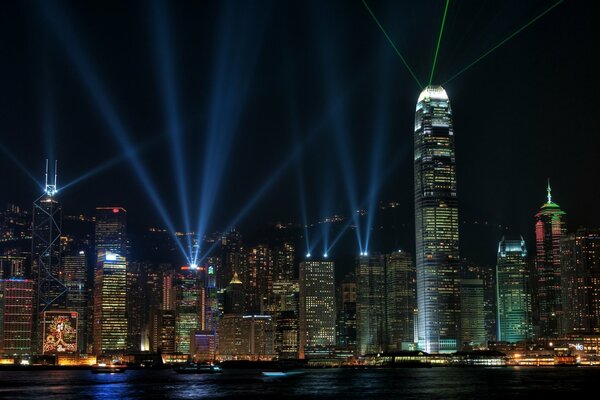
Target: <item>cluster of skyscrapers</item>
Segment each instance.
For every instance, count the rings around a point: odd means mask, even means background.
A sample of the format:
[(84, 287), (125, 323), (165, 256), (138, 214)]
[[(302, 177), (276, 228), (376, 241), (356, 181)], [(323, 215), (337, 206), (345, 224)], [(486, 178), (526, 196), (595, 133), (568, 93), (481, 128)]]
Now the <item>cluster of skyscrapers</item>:
[[(397, 250), (386, 254), (360, 254), (344, 279), (336, 285), (336, 262), (327, 259), (297, 258), (297, 240), (289, 238), (248, 246), (236, 230), (212, 238), (215, 250), (198, 265), (182, 265), (154, 260), (135, 260), (128, 237), (127, 212), (123, 207), (98, 207), (93, 219), (94, 235), (78, 237), (62, 234), (62, 209), (55, 184), (47, 184), (44, 194), (34, 202), (31, 214), (11, 205), (2, 215), (0, 241), (5, 243), (0, 259), (0, 355), (94, 354), (98, 356), (153, 352), (174, 363), (190, 358), (208, 360), (345, 357), (419, 349), (432, 354), (487, 347), (489, 341), (520, 342), (579, 334), (600, 335), (600, 231), (581, 229), (568, 235), (565, 225), (565, 213), (553, 202), (549, 183), (546, 201), (535, 216), (535, 250), (528, 252), (524, 238), (500, 238), (495, 268), (475, 267), (460, 257), (456, 159), (452, 113), (448, 96), (441, 86), (427, 86), (417, 100), (414, 134), (415, 253)], [(9, 243), (26, 241), (31, 250), (21, 251)], [(183, 241), (190, 232), (177, 235)]]

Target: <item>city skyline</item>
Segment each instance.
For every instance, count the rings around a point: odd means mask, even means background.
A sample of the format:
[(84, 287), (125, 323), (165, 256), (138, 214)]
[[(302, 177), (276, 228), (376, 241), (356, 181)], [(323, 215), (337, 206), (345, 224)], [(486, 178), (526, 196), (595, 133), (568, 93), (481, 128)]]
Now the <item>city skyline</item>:
[[(342, 376), (367, 368), (375, 376), (392, 368), (491, 367), (554, 367), (600, 367), (600, 217), (594, 204), (598, 196), (593, 118), (572, 119), (596, 92), (584, 85), (572, 87), (567, 82), (584, 83), (588, 64), (573, 72), (585, 48), (577, 39), (588, 34), (594, 19), (582, 14), (590, 6), (557, 0), (515, 4), (469, 5), (462, 1), (421, 3), (381, 1), (283, 3), (263, 0), (209, 4), (153, 0), (147, 3), (33, 1), (3, 4), (14, 18), (6, 29), (0, 8), (0, 41), (4, 30), (20, 32), (6, 47), (16, 62), (0, 64), (0, 80), (5, 70), (15, 74), (0, 99), (15, 98), (0, 116), (0, 130), (20, 130), (0, 137), (0, 177), (10, 177), (0, 200), (0, 369), (28, 373), (39, 369), (133, 375), (152, 381), (168, 371), (180, 374), (219, 374), (229, 369), (250, 379), (302, 378), (311, 369), (336, 368)], [(34, 157), (44, 166), (39, 174), (32, 168)]]
[[(106, 123), (106, 105), (88, 85), (95, 77), (116, 117), (128, 128), (125, 133), (150, 181), (177, 231), (226, 231), (233, 219), (245, 232), (266, 221), (315, 221), (338, 213), (351, 219), (355, 207), (371, 212), (376, 201), (397, 202), (403, 211), (401, 218), (411, 232), (410, 192), (402, 189), (411, 181), (411, 141), (406, 133), (412, 124), (409, 108), (420, 91), (361, 1), (341, 8), (338, 3), (298, 6), (258, 2), (243, 10), (233, 10), (225, 4), (200, 10), (190, 4), (168, 5), (157, 3), (141, 14), (134, 4), (78, 7), (71, 3), (34, 8), (32, 3), (5, 5), (15, 18), (2, 26), (22, 33), (14, 21), (36, 24), (44, 38), (35, 32), (23, 33), (7, 48), (16, 63), (5, 71), (20, 83), (31, 66), (15, 72), (14, 67), (29, 62), (17, 49), (24, 43), (45, 74), (39, 81), (28, 81), (19, 92), (9, 83), (7, 95), (16, 99), (10, 110), (26, 101), (34, 105), (31, 121), (8, 113), (1, 126), (4, 157), (0, 171), (16, 188), (14, 195), (3, 194), (0, 199), (24, 206), (39, 190), (10, 158), (14, 157), (39, 183), (45, 158), (58, 159), (61, 202), (70, 210), (91, 214), (96, 206), (117, 204), (131, 210), (130, 223), (133, 228), (147, 223), (169, 229), (149, 195), (147, 182), (139, 179), (137, 168), (125, 154), (112, 125)], [(586, 6), (567, 2), (560, 4), (445, 87), (459, 111), (458, 169), (462, 216), (466, 223), (464, 257), (482, 259), (480, 247), (471, 244), (482, 232), (474, 223), (510, 227), (484, 236), (486, 249), (494, 249), (502, 233), (521, 234), (530, 242), (534, 237), (527, 224), (548, 176), (551, 180), (561, 204), (569, 210), (569, 228), (598, 224), (598, 217), (591, 213), (594, 224), (576, 205), (573, 166), (564, 158), (574, 154), (572, 140), (565, 143), (560, 132), (573, 130), (566, 116), (572, 103), (560, 98), (555, 90), (537, 77), (542, 70), (546, 81), (557, 82), (573, 68), (582, 53), (576, 50), (584, 41), (575, 39), (586, 32), (588, 20), (570, 30), (572, 38), (561, 36), (555, 24), (571, 28)], [(195, 31), (183, 14), (218, 16), (202, 31), (222, 45), (222, 57), (202, 70), (210, 83), (218, 70), (235, 75), (241, 67), (224, 67), (236, 61), (234, 49), (246, 44), (217, 33), (228, 33), (228, 24), (239, 22), (243, 11), (253, 14), (263, 10), (270, 18), (257, 20), (256, 26), (241, 26), (253, 48), (240, 55), (254, 61), (254, 79), (246, 71), (232, 85), (250, 86), (252, 101), (224, 98), (228, 105), (243, 115), (236, 128), (224, 127), (224, 139), (236, 137), (232, 150), (214, 153), (227, 167), (214, 169), (214, 181), (197, 163), (207, 158), (184, 153), (187, 196), (182, 196), (177, 178), (182, 167), (174, 164), (172, 135), (180, 135), (180, 146), (191, 151), (210, 139), (206, 124), (220, 117), (207, 106), (191, 107), (189, 101), (209, 105), (216, 97), (202, 98), (180, 85), (197, 59), (187, 41), (176, 41)], [(458, 39), (480, 27), (459, 28), (461, 21), (482, 12), (481, 7), (450, 8), (433, 80), (441, 83), (514, 31), (555, 4), (540, 1), (529, 8), (495, 5), (488, 13), (505, 19), (505, 23), (480, 23), (484, 37), (465, 42), (458, 53)], [(429, 69), (438, 26), (418, 26), (406, 20), (392, 21), (390, 15), (429, 15), (437, 22), (444, 10), (437, 4), (366, 3), (422, 82)], [(120, 15), (129, 15), (139, 33), (112, 48), (116, 54), (128, 53), (132, 69), (143, 63), (146, 72), (136, 78), (103, 55), (110, 38), (102, 39), (96, 35), (90, 18), (97, 13), (120, 33), (125, 27)], [(265, 97), (256, 94), (257, 81), (280, 101), (271, 112), (273, 123), (265, 125), (252, 116)], [(313, 56), (292, 68), (295, 53), (281, 41), (265, 40), (277, 31)], [(588, 147), (577, 150), (576, 174), (583, 181), (592, 169)], [(315, 22), (310, 29), (294, 20), (287, 30), (273, 23), (273, 16), (284, 18), (299, 14)], [(333, 12), (342, 12), (347, 22), (329, 26), (321, 19)], [(22, 129), (40, 145), (32, 153), (18, 138)], [(356, 48), (370, 55), (350, 70), (347, 66)], [(57, 23), (80, 33), (80, 41), (66, 41)], [(109, 160), (108, 168), (76, 183), (71, 182)], [(132, 79), (134, 87), (149, 89), (123, 93), (121, 82)], [(192, 192), (209, 190), (217, 197), (199, 200)], [(496, 161), (486, 169), (473, 169), (484, 162), (483, 152)], [(582, 201), (593, 211), (594, 187)], [(358, 25), (362, 40), (337, 40), (357, 36), (348, 27)], [(554, 57), (553, 69), (545, 68), (540, 56)], [(346, 128), (348, 143), (340, 146), (338, 133)], [(412, 37), (421, 37), (427, 50), (411, 44)], [(293, 149), (306, 138), (309, 143), (296, 156)], [(211, 90), (208, 82), (189, 76), (194, 83)], [(380, 99), (368, 107), (355, 98)], [(179, 104), (179, 119), (165, 113)], [(65, 114), (65, 107), (80, 111), (70, 119)], [(559, 56), (558, 47), (564, 47), (572, 57)], [(547, 107), (560, 107), (561, 112), (539, 112)], [(215, 53), (212, 47), (202, 44), (206, 56)], [(477, 99), (480, 95), (488, 96), (485, 109)], [(367, 242), (367, 221), (359, 241)], [(190, 217), (180, 215), (187, 200)], [(306, 97), (321, 99), (309, 108)], [(253, 203), (253, 197), (265, 184), (267, 188)], [(254, 171), (247, 180), (237, 171)], [(573, 84), (568, 88), (572, 93), (585, 85)], [(170, 122), (179, 126), (179, 134), (172, 132)], [(357, 122), (345, 127), (340, 122), (347, 119)], [(126, 113), (127, 104), (136, 104), (132, 113)], [(561, 148), (561, 167), (554, 162)], [(413, 247), (410, 234), (403, 247)], [(479, 262), (494, 263), (494, 255)], [(196, 215), (203, 208), (211, 217)], [(312, 45), (315, 37), (322, 39), (319, 46)], [(567, 74), (571, 80), (586, 74)], [(311, 85), (292, 84), (310, 79)], [(517, 91), (517, 82), (529, 83)], [(509, 144), (521, 141), (522, 146), (515, 148)], [(586, 129), (576, 129), (571, 135), (578, 135)], [(83, 61), (94, 70), (86, 72)], [(183, 24), (172, 23), (179, 16)], [(284, 63), (270, 63), (273, 57)], [(338, 77), (329, 71), (340, 69)], [(380, 157), (381, 165), (370, 161)], [(575, 97), (589, 95), (584, 90)], [(521, 180), (513, 180), (519, 170)]]

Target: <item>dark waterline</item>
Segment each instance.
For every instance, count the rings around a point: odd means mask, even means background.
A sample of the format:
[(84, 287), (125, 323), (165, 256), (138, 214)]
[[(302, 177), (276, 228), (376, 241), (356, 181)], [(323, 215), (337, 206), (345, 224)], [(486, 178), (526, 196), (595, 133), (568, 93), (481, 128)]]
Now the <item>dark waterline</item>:
[(88, 370), (52, 371), (0, 371), (0, 399), (138, 399), (142, 398), (163, 399), (195, 399), (199, 398), (246, 399), (286, 398), (295, 399), (323, 398), (328, 399), (455, 399), (475, 398), (490, 399), (535, 398), (594, 393), (600, 374), (600, 368), (510, 368), (488, 369), (432, 368), (434, 369), (356, 370), (338, 369), (308, 370), (301, 376), (277, 379), (260, 377), (260, 371), (227, 372), (220, 375), (178, 375), (172, 370), (131, 370), (121, 374), (93, 374)]

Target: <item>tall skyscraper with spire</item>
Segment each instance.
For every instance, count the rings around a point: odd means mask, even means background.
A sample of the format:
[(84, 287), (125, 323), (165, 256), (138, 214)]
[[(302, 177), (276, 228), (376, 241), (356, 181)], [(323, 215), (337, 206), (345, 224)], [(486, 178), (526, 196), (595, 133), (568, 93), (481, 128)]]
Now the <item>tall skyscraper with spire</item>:
[(561, 305), (561, 283), (560, 240), (566, 235), (565, 214), (552, 199), (550, 183), (548, 181), (547, 194), (547, 200), (535, 216), (536, 255), (535, 260), (535, 280), (537, 299), (536, 326), (538, 335), (542, 337), (555, 337), (559, 335), (562, 310)]
[(33, 204), (32, 245), (32, 255), (31, 272), (35, 284), (34, 297), (34, 338), (33, 347), (34, 351), (41, 351), (43, 331), (44, 311), (64, 310), (66, 306), (68, 289), (64, 281), (61, 269), (61, 260), (60, 241), (62, 225), (62, 208), (56, 197), (57, 189), (57, 162), (54, 166), (54, 181), (48, 179), (49, 169), (48, 159), (46, 161), (45, 188), (44, 192)]
[(459, 234), (455, 147), (451, 108), (447, 94), (441, 86), (427, 86), (420, 94), (416, 107), (414, 143), (414, 171), (417, 291), (418, 313), (418, 337), (419, 347), (426, 352), (451, 352), (457, 349), (460, 315), (459, 278), (458, 268), (459, 258)]

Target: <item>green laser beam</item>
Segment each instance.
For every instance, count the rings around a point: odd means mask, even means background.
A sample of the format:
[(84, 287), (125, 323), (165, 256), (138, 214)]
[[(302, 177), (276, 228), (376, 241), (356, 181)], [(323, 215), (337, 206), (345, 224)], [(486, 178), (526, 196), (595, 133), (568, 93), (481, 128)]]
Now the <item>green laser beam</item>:
[(393, 42), (381, 24), (367, 4), (365, 0), (362, 0), (362, 2), (369, 12), (372, 17), (379, 27), (396, 53), (402, 61), (418, 85), (420, 89), (423, 89), (423, 86), (410, 67)]
[(446, 81), (442, 84), (445, 85), (451, 81), (476, 64), (491, 53), (498, 48), (535, 22), (550, 11), (563, 2), (565, 0), (560, 0), (547, 9), (513, 33), (486, 52), (481, 56), (476, 59)]
[(432, 83), (433, 78), (436, 64), (439, 50), (443, 33), (445, 22), (450, 0), (446, 0), (446, 4), (445, 7), (439, 35), (433, 63), (431, 72), (429, 80), (429, 85), (433, 84)]

